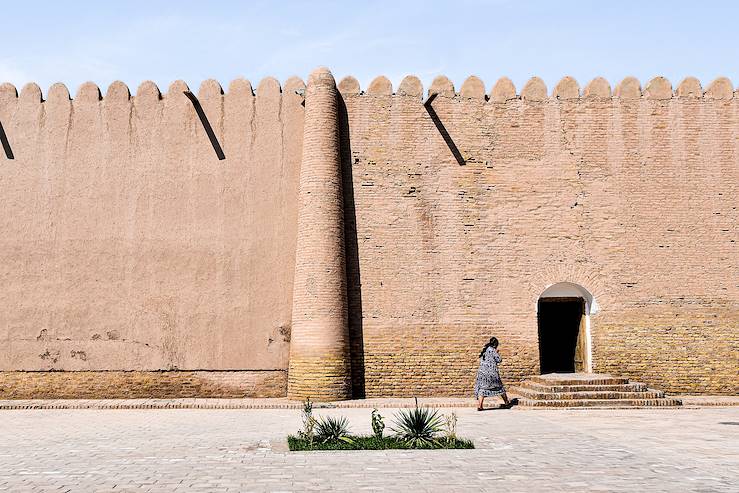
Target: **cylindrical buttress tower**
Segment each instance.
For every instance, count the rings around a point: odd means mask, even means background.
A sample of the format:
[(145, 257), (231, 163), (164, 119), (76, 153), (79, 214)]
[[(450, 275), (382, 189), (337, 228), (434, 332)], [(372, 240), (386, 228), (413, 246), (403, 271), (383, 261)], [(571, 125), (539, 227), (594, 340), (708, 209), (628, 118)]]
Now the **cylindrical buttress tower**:
[(338, 96), (334, 78), (326, 68), (313, 71), (308, 80), (305, 95), (304, 137), (300, 175), (298, 231), (295, 268), (288, 382), (288, 399), (340, 400), (351, 398), (351, 369), (349, 343), (344, 238), (343, 200), (338, 121)]

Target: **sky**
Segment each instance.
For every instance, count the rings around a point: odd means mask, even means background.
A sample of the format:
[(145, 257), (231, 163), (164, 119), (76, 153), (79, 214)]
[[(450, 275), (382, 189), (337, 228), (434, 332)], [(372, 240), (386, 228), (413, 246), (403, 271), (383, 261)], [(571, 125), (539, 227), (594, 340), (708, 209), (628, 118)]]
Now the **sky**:
[(736, 86), (739, 82), (739, 1), (695, 0), (527, 1), (523, 0), (365, 1), (188, 1), (124, 0), (89, 2), (58, 1), (1, 2), (3, 22), (0, 55), (0, 82), (8, 81), (20, 88), (30, 80), (39, 84), (44, 92), (55, 82), (64, 82), (73, 94), (82, 82), (93, 80), (104, 91), (112, 81), (123, 80), (133, 91), (144, 80), (154, 80), (163, 91), (173, 80), (182, 79), (194, 90), (206, 79), (215, 78), (226, 88), (232, 79), (245, 76), (256, 87), (261, 78), (272, 75), (282, 81), (295, 74), (304, 79), (316, 66), (329, 66), (337, 79), (353, 74), (365, 89), (376, 75), (388, 76), (396, 89), (405, 75), (418, 75), (427, 89), (435, 75), (447, 75), (458, 89), (470, 74), (482, 78), (488, 90), (501, 75), (511, 78), (519, 90), (532, 75), (542, 77), (550, 89), (566, 74), (575, 77), (582, 87), (598, 75), (606, 78), (613, 86), (630, 74), (640, 79), (643, 85), (655, 75), (666, 76), (675, 87), (685, 76), (697, 76), (705, 88), (716, 76), (728, 76)]

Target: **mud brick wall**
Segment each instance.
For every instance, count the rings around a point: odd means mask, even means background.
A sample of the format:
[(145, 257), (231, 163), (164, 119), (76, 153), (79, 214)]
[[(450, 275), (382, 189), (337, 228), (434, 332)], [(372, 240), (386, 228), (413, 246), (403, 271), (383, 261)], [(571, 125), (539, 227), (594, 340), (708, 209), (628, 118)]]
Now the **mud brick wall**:
[[(607, 81), (596, 78), (581, 91), (575, 80), (566, 77), (551, 92), (535, 77), (519, 91), (505, 78), (489, 89), (473, 76), (457, 91), (446, 77), (438, 77), (429, 90), (436, 98), (424, 107), (425, 92), (418, 79), (409, 75), (395, 91), (388, 79), (379, 76), (364, 92), (351, 76), (340, 82), (337, 112), (340, 173), (302, 178), (343, 198), (343, 207), (314, 207), (345, 218), (334, 229), (329, 222), (300, 251), (332, 255), (315, 262), (303, 258), (306, 277), (295, 284), (307, 296), (294, 302), (300, 171), (304, 133), (303, 81), (264, 79), (254, 91), (246, 80), (233, 81), (225, 94), (215, 80), (204, 83), (196, 96), (226, 158), (219, 160), (182, 82), (174, 82), (163, 96), (153, 83), (143, 83), (132, 97), (124, 84), (113, 83), (104, 97), (93, 83), (83, 85), (72, 100), (63, 84), (51, 87), (44, 99), (38, 86), (0, 86), (0, 119), (14, 156), (0, 155), (0, 379), (4, 395), (61, 397), (285, 395), (294, 305), (303, 311), (305, 342), (347, 351), (341, 324), (348, 317), (353, 396), (470, 395), (480, 347), (492, 334), (500, 338), (504, 378), (511, 382), (538, 371), (537, 300), (547, 286), (567, 280), (592, 292), (600, 309), (591, 319), (593, 370), (621, 374), (671, 392), (739, 394), (739, 254), (737, 248), (737, 189), (739, 181), (739, 98), (729, 80), (719, 78), (705, 89), (690, 77), (673, 89), (669, 81), (656, 77), (643, 88), (631, 77), (612, 90)], [(295, 389), (325, 375), (344, 378), (346, 358), (336, 353), (337, 369), (307, 370)], [(310, 296), (343, 287), (342, 267), (346, 270), (346, 300), (311, 302)], [(344, 227), (345, 259), (319, 244)], [(332, 284), (313, 285), (311, 269), (331, 277)], [(331, 149), (323, 148), (311, 166), (326, 167)], [(327, 331), (318, 317), (320, 311), (340, 322)], [(329, 135), (328, 127), (318, 124), (315, 135)], [(301, 227), (311, 229), (309, 213)]]
[[(205, 81), (196, 95), (226, 158), (219, 160), (182, 82), (174, 82), (163, 95), (153, 83), (144, 82), (133, 97), (122, 83), (111, 84), (104, 98), (92, 82), (81, 86), (73, 100), (62, 84), (53, 85), (43, 99), (40, 88), (30, 83), (19, 92), (8, 84), (0, 86), (0, 118), (15, 158), (0, 160), (0, 371), (25, 370), (111, 371), (182, 370), (287, 370), (291, 324), (292, 292), (297, 221), (297, 193), (303, 130), (302, 81), (293, 77), (281, 87), (276, 79), (266, 78), (253, 90), (248, 80), (234, 80), (225, 95), (217, 81)], [(178, 394), (174, 386), (180, 377), (152, 378), (172, 387), (163, 394)], [(71, 382), (86, 382), (87, 373), (69, 377)], [(88, 395), (98, 384), (80, 388), (80, 395)], [(205, 394), (217, 387), (200, 386)], [(109, 379), (96, 376), (104, 387)], [(47, 377), (58, 382), (62, 374)], [(145, 385), (130, 383), (131, 390)]]
[(438, 95), (426, 109), (420, 80), (408, 76), (394, 92), (389, 80), (380, 76), (364, 92), (352, 77), (339, 84), (346, 110), (344, 162), (345, 178), (353, 187), (346, 200), (349, 286), (355, 388), (364, 388), (366, 395), (470, 395), (480, 348), (492, 334), (500, 338), (504, 377), (510, 381), (538, 371), (537, 299), (547, 286), (562, 281), (577, 283), (593, 293), (601, 310), (591, 317), (593, 370), (624, 375), (670, 392), (739, 393), (739, 254), (737, 248), (737, 185), (739, 181), (739, 101), (727, 79), (718, 79), (704, 91), (696, 80), (688, 77), (675, 91), (664, 78), (655, 78), (642, 90), (637, 79), (626, 79), (613, 91), (604, 79), (595, 79), (582, 92), (575, 81), (565, 77), (550, 94), (542, 81), (534, 77), (518, 94), (510, 81), (502, 78), (488, 93), (479, 78), (469, 78), (458, 93), (447, 78), (437, 78), (429, 91)]
[(229, 398), (252, 397), (284, 397), (287, 380), (287, 372), (283, 370), (269, 371), (161, 371), (153, 372), (131, 371), (61, 371), (17, 372), (8, 371), (0, 372), (0, 399), (67, 399), (170, 398), (185, 398), (206, 397)]

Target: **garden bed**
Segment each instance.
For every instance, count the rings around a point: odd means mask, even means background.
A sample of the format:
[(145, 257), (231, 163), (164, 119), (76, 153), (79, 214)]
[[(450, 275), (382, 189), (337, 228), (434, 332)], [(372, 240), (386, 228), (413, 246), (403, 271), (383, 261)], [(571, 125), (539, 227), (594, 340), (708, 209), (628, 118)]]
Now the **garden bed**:
[(475, 447), (472, 441), (460, 438), (456, 435), (457, 417), (455, 411), (448, 415), (440, 414), (438, 409), (419, 407), (417, 399), (415, 409), (400, 409), (394, 416), (394, 420), (390, 435), (384, 435), (385, 419), (375, 407), (371, 413), (372, 435), (355, 435), (350, 432), (348, 419), (341, 416), (313, 416), (313, 404), (309, 399), (305, 399), (301, 416), (303, 425), (296, 435), (288, 435), (287, 440), (290, 451), (339, 450), (436, 449), (471, 449)]
[(333, 450), (376, 450), (399, 449), (474, 449), (474, 443), (470, 440), (455, 438), (457, 439), (449, 439), (443, 438), (434, 442), (422, 445), (413, 446), (405, 441), (391, 437), (378, 438), (372, 435), (364, 436), (351, 436), (347, 437), (349, 441), (341, 440), (324, 442), (314, 441), (312, 443), (306, 439), (291, 435), (287, 439), (290, 451)]

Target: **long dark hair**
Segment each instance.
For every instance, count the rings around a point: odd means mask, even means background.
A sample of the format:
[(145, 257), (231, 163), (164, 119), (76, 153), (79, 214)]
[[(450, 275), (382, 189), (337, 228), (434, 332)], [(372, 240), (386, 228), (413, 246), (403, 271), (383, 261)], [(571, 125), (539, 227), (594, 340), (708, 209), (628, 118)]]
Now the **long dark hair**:
[(491, 337), (489, 341), (482, 349), (480, 356), (484, 360), (486, 350), (490, 347), (497, 349), (499, 342), (497, 338), (495, 337)]

